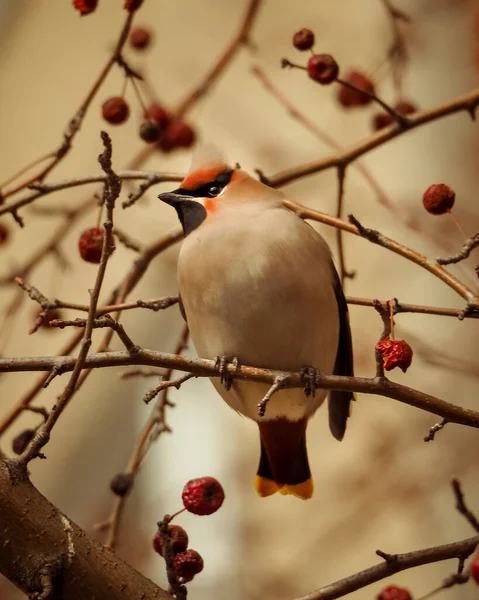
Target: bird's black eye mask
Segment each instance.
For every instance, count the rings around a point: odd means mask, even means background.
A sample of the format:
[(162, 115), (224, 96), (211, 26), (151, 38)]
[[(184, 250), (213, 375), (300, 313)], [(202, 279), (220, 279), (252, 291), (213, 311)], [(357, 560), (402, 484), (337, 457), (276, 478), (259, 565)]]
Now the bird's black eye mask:
[(159, 195), (159, 198), (174, 207), (177, 213), (185, 235), (186, 236), (197, 228), (207, 218), (207, 213), (203, 205), (193, 200), (187, 198), (213, 198), (219, 195), (224, 188), (231, 180), (234, 170), (226, 169), (217, 175), (213, 180), (194, 189), (179, 188), (171, 192)]
[(179, 195), (199, 198), (214, 197), (218, 196), (227, 184), (230, 182), (235, 169), (226, 169), (218, 174), (213, 180), (194, 189), (179, 188), (173, 192)]

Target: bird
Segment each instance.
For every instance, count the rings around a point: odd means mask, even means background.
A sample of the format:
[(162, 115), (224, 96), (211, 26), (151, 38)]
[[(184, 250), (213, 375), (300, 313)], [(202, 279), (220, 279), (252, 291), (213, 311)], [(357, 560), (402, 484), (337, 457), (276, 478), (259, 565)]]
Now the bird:
[[(188, 172), (176, 190), (159, 194), (159, 199), (174, 208), (183, 228), (184, 236), (178, 259), (177, 274), (181, 312), (187, 323), (197, 352), (203, 358), (215, 358), (224, 377), (211, 377), (212, 384), (229, 406), (258, 424), (260, 437), (260, 458), (254, 487), (261, 498), (278, 492), (305, 500), (312, 497), (314, 489), (306, 446), (306, 430), (308, 422), (327, 397), (327, 389), (314, 390), (315, 373), (353, 376), (353, 351), (347, 304), (329, 247), (321, 235), (310, 225), (283, 204), (284, 194), (251, 176), (238, 165), (231, 167), (215, 147), (203, 146), (194, 155)], [(266, 383), (227, 378), (224, 367), (231, 362), (269, 369), (303, 372), (307, 389), (280, 387), (268, 402), (263, 416), (259, 415), (258, 404), (272, 386)], [(328, 403), (330, 432), (338, 441), (344, 437), (353, 394), (345, 391), (330, 391)]]

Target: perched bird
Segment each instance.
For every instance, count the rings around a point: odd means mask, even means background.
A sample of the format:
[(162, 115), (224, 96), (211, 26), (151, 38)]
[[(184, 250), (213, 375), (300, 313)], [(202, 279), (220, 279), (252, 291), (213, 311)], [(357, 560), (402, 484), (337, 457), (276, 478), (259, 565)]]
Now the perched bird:
[[(282, 193), (258, 181), (239, 168), (231, 168), (211, 149), (200, 149), (194, 157), (190, 170), (177, 190), (159, 195), (160, 199), (175, 208), (185, 234), (178, 261), (178, 279), (182, 313), (187, 322), (198, 354), (204, 358), (222, 357), (252, 366), (298, 372), (305, 367), (313, 367), (323, 374), (353, 375), (352, 345), (347, 306), (328, 246), (322, 237), (309, 225), (282, 204)], [(222, 384), (218, 378), (211, 378), (214, 386), (229, 406), (258, 423), (260, 435), (261, 452), (255, 488), (262, 498), (278, 491), (305, 499), (312, 497), (313, 487), (306, 447), (306, 429), (308, 421), (325, 399), (327, 390), (319, 390), (308, 397), (301, 388), (280, 389), (269, 401), (264, 416), (259, 415), (258, 404), (271, 386), (265, 383), (235, 380)], [(329, 398), (329, 423), (332, 434), (339, 440), (343, 438), (353, 396), (351, 392), (331, 391)]]

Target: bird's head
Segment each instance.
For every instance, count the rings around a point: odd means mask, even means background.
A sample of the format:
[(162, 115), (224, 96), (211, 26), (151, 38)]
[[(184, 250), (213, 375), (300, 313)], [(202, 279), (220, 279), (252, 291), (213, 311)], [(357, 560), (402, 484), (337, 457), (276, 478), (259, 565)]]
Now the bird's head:
[(172, 191), (160, 194), (159, 199), (175, 208), (186, 236), (198, 227), (209, 217), (221, 211), (222, 207), (236, 203), (246, 204), (251, 199), (262, 195), (254, 192), (256, 186), (266, 187), (255, 180), (237, 166), (236, 168), (229, 166), (216, 148), (209, 146), (202, 146), (194, 155), (189, 171), (177, 189)]

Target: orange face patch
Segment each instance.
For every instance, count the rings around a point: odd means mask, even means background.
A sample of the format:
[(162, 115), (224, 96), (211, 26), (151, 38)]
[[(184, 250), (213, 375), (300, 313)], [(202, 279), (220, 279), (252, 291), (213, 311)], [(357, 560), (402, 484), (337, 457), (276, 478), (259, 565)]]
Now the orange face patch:
[(225, 170), (226, 166), (225, 165), (221, 165), (213, 168), (207, 169), (203, 169), (195, 171), (187, 176), (181, 183), (181, 188), (189, 190), (193, 190), (202, 186), (214, 180), (221, 172)]
[(204, 203), (204, 207), (207, 213), (210, 214), (216, 212), (217, 208), (217, 198), (205, 198)]

